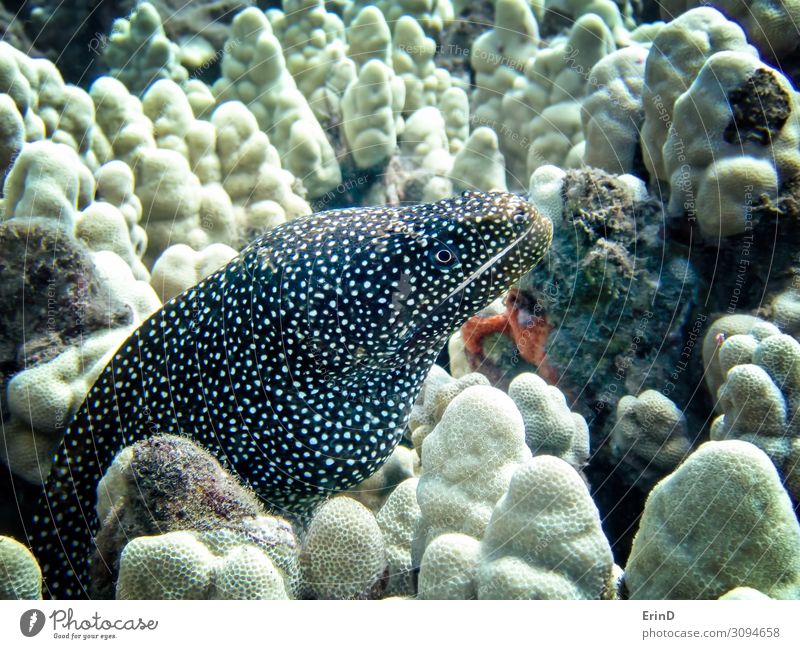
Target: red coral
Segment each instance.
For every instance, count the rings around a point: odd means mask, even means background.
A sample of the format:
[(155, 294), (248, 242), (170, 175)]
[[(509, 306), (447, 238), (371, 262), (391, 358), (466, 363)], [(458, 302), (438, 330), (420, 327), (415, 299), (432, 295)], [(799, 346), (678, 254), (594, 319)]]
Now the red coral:
[(506, 312), (491, 316), (473, 316), (463, 325), (461, 330), (466, 350), (473, 355), (482, 355), (482, 339), (492, 333), (501, 333), (506, 335), (513, 341), (521, 357), (527, 362), (537, 366), (541, 376), (550, 383), (555, 383), (557, 378), (556, 372), (546, 361), (545, 345), (551, 329), (544, 318), (534, 314), (524, 305), (524, 301), (517, 290), (512, 288), (508, 292), (505, 303)]

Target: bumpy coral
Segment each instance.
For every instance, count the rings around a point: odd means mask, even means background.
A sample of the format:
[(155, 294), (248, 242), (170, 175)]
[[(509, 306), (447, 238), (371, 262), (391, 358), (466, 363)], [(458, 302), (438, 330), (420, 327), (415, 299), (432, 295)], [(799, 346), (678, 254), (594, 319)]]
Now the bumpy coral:
[(769, 307), (769, 319), (776, 324), (779, 329), (795, 337), (796, 338), (800, 336), (800, 292), (794, 282), (793, 285), (780, 292), (774, 296)]
[(728, 315), (714, 321), (706, 331), (703, 341), (702, 353), (707, 387), (712, 396), (716, 397), (719, 388), (724, 382), (728, 368), (723, 368), (720, 363), (719, 352), (722, 344), (732, 338), (736, 338), (727, 348), (726, 353), (729, 365), (732, 361), (740, 359), (744, 362), (749, 362), (752, 357), (752, 353), (757, 343), (767, 337), (779, 334), (780, 330), (771, 323), (754, 316), (746, 315)]
[(668, 211), (671, 215), (687, 214), (689, 219), (696, 220), (705, 235), (715, 238), (740, 234), (754, 227), (754, 206), (767, 200), (777, 204), (780, 187), (800, 173), (800, 111), (792, 85), (784, 76), (755, 57), (741, 52), (721, 51), (710, 56), (687, 91), (676, 100), (673, 111), (674, 122), (662, 149), (665, 174), (669, 177), (671, 189)]
[(154, 265), (150, 282), (160, 299), (165, 302), (183, 292), (226, 264), (237, 255), (236, 250), (224, 244), (212, 244), (198, 252), (183, 244), (178, 244), (168, 248), (156, 261)]
[(691, 447), (686, 419), (681, 410), (667, 397), (655, 390), (647, 390), (637, 396), (624, 396), (617, 404), (616, 421), (612, 433), (612, 453), (624, 470), (629, 483), (648, 489), (660, 479), (673, 471), (689, 452)]
[(344, 73), (351, 78), (354, 67), (346, 56), (347, 49), (344, 24), (338, 15), (327, 10), (321, 0), (289, 0), (282, 3), (283, 10), (273, 9), (267, 12), (267, 17), (281, 43), (286, 61), (286, 67), (295, 80), (299, 89), (308, 100), (319, 119), (331, 108), (325, 105), (329, 99), (338, 100), (338, 93), (325, 91), (325, 87), (331, 85), (342, 72), (342, 68), (351, 68)]
[(565, 101), (548, 106), (530, 122), (528, 127), (527, 174), (533, 174), (540, 166), (555, 165), (564, 168), (580, 167), (583, 149), (583, 137), (580, 105), (573, 101)]
[(750, 442), (762, 449), (776, 465), (796, 502), (800, 502), (800, 493), (792, 489), (797, 486), (800, 469), (797, 462), (800, 446), (800, 428), (795, 420), (800, 410), (800, 343), (786, 334), (775, 333), (758, 338), (749, 334), (740, 334), (729, 337), (719, 347), (717, 358), (725, 379), (716, 394), (721, 415), (711, 425), (711, 438), (715, 440), (738, 439)]
[[(109, 597), (115, 590), (129, 598), (147, 597), (148, 588), (165, 589), (160, 596), (213, 597), (220, 586), (211, 575), (216, 570), (233, 570), (232, 580), (238, 570), (246, 570), (249, 556), (269, 584), (273, 584), (270, 567), (258, 553), (265, 553), (282, 575), (282, 588), (293, 596), (297, 583), (296, 544), (291, 526), (281, 519), (267, 517), (262, 506), (253, 494), (239, 485), (235, 478), (222, 469), (218, 461), (188, 439), (162, 434), (140, 442), (120, 453), (98, 487), (98, 516), (103, 523), (97, 537), (97, 551), (92, 560), (92, 588), (96, 596)], [(140, 571), (152, 569), (160, 575), (159, 560), (172, 561), (164, 548), (173, 548), (177, 555), (193, 562), (186, 572), (197, 576), (174, 586), (178, 591), (172, 594), (170, 580), (150, 585)], [(122, 571), (129, 540), (164, 534), (142, 542), (133, 555), (124, 581)], [(172, 567), (180, 571), (180, 557)], [(184, 532), (176, 537), (168, 533)]]
[(61, 441), (66, 424), (82, 403), (89, 390), (112, 355), (129, 334), (129, 329), (121, 328), (90, 334), (79, 343), (71, 346), (51, 360), (39, 363), (14, 375), (7, 384), (7, 408), (11, 418), (4, 425), (0, 457), (16, 475), (34, 483), (39, 483), (47, 476), (53, 456)]
[[(555, 38), (549, 46), (537, 51), (515, 71), (517, 76), (501, 102), (501, 122), (492, 124), (501, 136), (501, 149), (507, 160), (509, 171), (509, 186), (524, 187), (529, 177), (537, 168), (549, 164), (574, 167), (580, 166), (584, 138), (581, 126), (580, 100), (592, 87), (591, 69), (601, 59), (615, 49), (614, 39), (603, 19), (595, 13), (585, 13), (572, 25), (566, 38)], [(480, 107), (476, 107), (476, 117), (480, 117)]]
[(702, 7), (678, 16), (664, 27), (655, 38), (646, 62), (643, 101), (645, 115), (642, 131), (642, 149), (645, 165), (653, 178), (668, 181), (670, 176), (665, 167), (662, 151), (674, 118), (674, 105), (679, 96), (687, 90), (708, 58), (716, 52), (728, 51), (750, 54), (754, 49), (748, 45), (742, 29), (711, 7)]
[(8, 170), (16, 158), (24, 143), (25, 137), (25, 127), (22, 117), (13, 100), (9, 95), (3, 94), (0, 98), (0, 183), (4, 181)]
[(462, 148), (455, 156), (450, 176), (454, 191), (458, 192), (468, 189), (476, 189), (482, 191), (499, 190), (503, 191), (507, 190), (505, 176), (505, 164), (503, 156), (499, 149), (498, 138), (495, 131), (487, 127), (479, 127), (472, 132)]
[(478, 540), (465, 534), (455, 533), (445, 533), (433, 539), (426, 549), (420, 566), (418, 592), (418, 599), (444, 600), (448, 599), (457, 600), (478, 599), (475, 581), (481, 557), (481, 546)]
[(548, 455), (558, 457), (577, 469), (583, 468), (589, 457), (589, 429), (583, 416), (569, 411), (564, 395), (558, 388), (548, 385), (543, 379), (532, 373), (523, 373), (514, 378), (509, 387), (508, 394), (515, 403), (522, 415), (525, 427), (526, 442), (534, 455)]
[[(449, 175), (453, 165), (448, 130), (443, 111), (433, 106), (426, 106), (414, 112), (405, 123), (399, 154), (395, 159), (408, 175), (402, 190), (404, 200), (435, 201), (452, 195), (454, 190)], [(449, 116), (454, 122), (453, 127), (450, 131), (455, 139), (458, 151), (463, 145), (463, 141), (458, 145), (460, 134), (458, 130), (459, 116), (457, 104)], [(455, 95), (448, 95), (449, 102)], [(460, 97), (465, 97), (462, 90)]]
[(360, 9), (347, 24), (348, 56), (359, 69), (370, 60), (376, 60), (389, 66), (391, 55), (391, 29), (386, 20), (382, 11), (374, 5), (367, 5)]
[(419, 467), (419, 457), (414, 450), (402, 445), (398, 445), (390, 456), (374, 474), (346, 492), (348, 496), (360, 502), (374, 513), (379, 511), (398, 485), (407, 480), (414, 477)]
[(0, 223), (0, 285), (0, 310), (4, 317), (0, 342), (2, 394), (0, 398), (4, 419), (0, 456), (16, 475), (36, 484), (46, 472), (69, 418), (75, 412), (110, 356), (134, 326), (159, 306), (158, 298), (145, 283), (136, 281), (130, 269), (120, 257), (111, 252), (92, 253), (52, 219), (14, 219)]
[(304, 596), (316, 599), (358, 599), (373, 598), (380, 594), (383, 587), (382, 581), (387, 568), (386, 553), (383, 536), (374, 516), (366, 507), (349, 497), (340, 496), (327, 501), (315, 513), (302, 542), (300, 557), (302, 580), (302, 591)]
[(203, 532), (178, 531), (156, 536), (143, 536), (133, 539), (125, 546), (120, 558), (119, 577), (116, 590), (116, 599), (288, 599), (287, 589), (282, 575), (265, 551), (250, 541), (245, 535), (228, 530), (216, 530)]
[(409, 114), (423, 107), (436, 105), (451, 84), (450, 73), (442, 68), (437, 68), (434, 59), (437, 48), (436, 40), (426, 36), (420, 24), (408, 14), (397, 19), (394, 29), (392, 59), (392, 66), (396, 74), (402, 79), (405, 86), (405, 98), (403, 106), (404, 113)]
[(42, 576), (40, 568), (36, 560), (27, 548), (12, 538), (0, 535), (0, 600), (15, 599), (42, 599)]
[(419, 395), (410, 415), (408, 426), (412, 441), (417, 452), (421, 454), (424, 440), (439, 422), (446, 408), (455, 397), (470, 386), (479, 385), (489, 385), (488, 379), (480, 373), (473, 373), (454, 379), (440, 366), (434, 364), (425, 380)]
[(601, 529), (599, 514), (582, 479), (567, 463), (552, 456), (533, 457), (516, 469), (506, 493), (496, 505), (481, 545), (481, 562), (477, 574), (478, 599), (611, 599), (613, 591), (613, 559), (610, 546)]
[(779, 61), (784, 57), (791, 54), (796, 48), (797, 43), (794, 37), (800, 15), (800, 4), (795, 0), (714, 0), (705, 3), (700, 0), (663, 0), (660, 4), (662, 18), (667, 19), (687, 9), (700, 5), (710, 5), (719, 9), (742, 26), (750, 41), (757, 45), (762, 55), (766, 58)]
[(397, 486), (391, 493), (377, 515), (376, 520), (382, 532), (388, 567), (388, 578), (384, 592), (385, 596), (399, 595), (412, 596), (415, 592), (413, 581), (414, 565), (411, 556), (411, 548), (415, 530), (421, 514), (416, 497), (418, 478), (409, 478)]
[(235, 99), (242, 101), (252, 111), (260, 127), (265, 130), (280, 154), (283, 165), (304, 183), (312, 197), (317, 197), (334, 188), (341, 180), (341, 174), (332, 149), (306, 99), (298, 89), (292, 76), (286, 68), (281, 46), (264, 14), (253, 7), (238, 13), (233, 22), (229, 44), (222, 59), (222, 78), (214, 83), (213, 90), (218, 102)]
[(650, 50), (638, 45), (633, 45), (613, 52), (603, 58), (590, 70), (588, 94), (581, 104), (582, 125), (586, 143), (583, 158), (584, 163), (612, 173), (636, 173), (640, 164), (639, 138), (644, 118), (644, 106), (642, 100), (645, 65)]
[(348, 3), (344, 10), (345, 21), (349, 22), (365, 4), (374, 4), (386, 18), (389, 23), (393, 24), (404, 16), (411, 16), (416, 19), (429, 34), (439, 34), (453, 17), (453, 9), (449, 0), (425, 0), (421, 2), (417, 0), (378, 0), (374, 2), (367, 3), (363, 0), (356, 0)]
[(3, 41), (0, 45), (0, 92), (7, 93), (13, 100), (24, 122), (26, 141), (31, 142), (45, 138), (49, 138), (58, 143), (65, 144), (79, 153), (90, 168), (94, 168), (103, 154), (101, 143), (97, 142), (95, 137), (94, 110), (91, 99), (83, 89), (65, 84), (59, 72), (51, 62), (44, 59), (32, 59)]
[[(104, 77), (93, 83), (91, 92), (97, 107), (98, 121), (111, 139), (115, 156), (130, 166), (135, 175), (130, 184), (149, 235), (145, 261), (150, 265), (169, 245), (184, 243), (198, 250), (214, 242), (238, 247), (258, 234), (287, 220), (309, 212), (311, 208), (298, 193), (304, 191), (295, 177), (281, 166), (279, 154), (259, 127), (253, 114), (240, 102), (230, 101), (208, 112), (207, 119), (195, 119), (191, 96), (170, 80), (159, 80), (148, 89), (141, 102), (112, 78)], [(103, 167), (98, 172), (98, 195), (104, 196), (100, 189)], [(128, 201), (120, 210), (128, 213), (132, 210)]]
[[(494, 27), (480, 35), (474, 42), (470, 51), (470, 63), (475, 75), (476, 90), (472, 97), (473, 114), (476, 125), (486, 125), (502, 136), (502, 152), (509, 164), (510, 180), (519, 179), (525, 176), (526, 155), (525, 150), (526, 144), (522, 140), (523, 135), (518, 127), (523, 121), (516, 118), (512, 123), (507, 116), (503, 97), (524, 80), (523, 71), (528, 61), (536, 54), (539, 37), (538, 25), (528, 3), (522, 0), (498, 0), (495, 6)], [(526, 110), (524, 118), (531, 119), (532, 113)], [(517, 100), (515, 108), (521, 109), (524, 105)]]
[(750, 586), (774, 598), (796, 598), (800, 596), (800, 529), (789, 499), (769, 458), (752, 444), (739, 441), (707, 442), (691, 455), (676, 471), (657, 485), (649, 496), (626, 568), (625, 581), (632, 599), (709, 599), (718, 598), (737, 586)]
[(416, 562), (433, 539), (444, 533), (458, 532), (480, 539), (483, 535), (495, 504), (506, 490), (516, 467), (532, 455), (525, 443), (525, 430), (522, 417), (511, 399), (500, 390), (479, 385), (467, 388), (451, 401), (434, 430), (426, 437), (422, 447), (423, 468), (417, 492), (422, 517), (415, 536), (413, 557)]
[(94, 189), (94, 180), (89, 172), (81, 178), (78, 174), (78, 169), (86, 169), (80, 164), (77, 154), (69, 146), (45, 140), (29, 144), (22, 149), (6, 179), (4, 186), (4, 213), (7, 218), (49, 217), (55, 220), (67, 231), (74, 230), (78, 209), (84, 207)]
[(111, 75), (123, 82), (131, 92), (141, 93), (155, 80), (161, 78), (169, 78), (175, 81), (182, 81), (188, 79), (188, 74), (179, 61), (180, 57), (179, 48), (166, 37), (158, 11), (149, 2), (141, 2), (129, 18), (121, 18), (115, 21), (108, 42), (103, 51), (105, 62), (109, 66)]
[(391, 68), (376, 59), (371, 59), (362, 66), (356, 79), (346, 89), (342, 99), (342, 112), (344, 132), (349, 150), (357, 168), (368, 169), (385, 164), (393, 152), (397, 144), (398, 130), (402, 130), (402, 121), (399, 116), (405, 97), (405, 87), (401, 79), (395, 76)]

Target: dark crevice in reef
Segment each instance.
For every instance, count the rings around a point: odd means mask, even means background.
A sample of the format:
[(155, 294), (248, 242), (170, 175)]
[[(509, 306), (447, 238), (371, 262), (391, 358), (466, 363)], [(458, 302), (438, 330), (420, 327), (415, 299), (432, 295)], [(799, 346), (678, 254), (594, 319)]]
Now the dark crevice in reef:
[(729, 93), (728, 100), (732, 110), (733, 118), (726, 127), (723, 134), (725, 141), (732, 144), (745, 144), (750, 141), (762, 145), (768, 145), (784, 126), (791, 112), (789, 97), (781, 86), (773, 73), (764, 69), (759, 69), (740, 86)]
[(437, 65), (446, 69), (455, 77), (471, 78), (471, 83), (474, 83), (470, 60), (471, 50), (476, 39), (484, 32), (493, 27), (494, 19), (494, 3), (489, 0), (480, 0), (465, 7), (462, 11), (443, 32), (440, 38), (435, 59)]
[(636, 24), (651, 23), (661, 20), (661, 2), (654, 0), (631, 0), (631, 4)]
[(557, 8), (551, 7), (546, 10), (541, 21), (538, 21), (540, 32), (542, 36), (555, 36), (569, 31), (575, 23), (575, 19), (572, 16), (562, 13)]
[[(24, 527), (23, 521), (30, 521), (37, 511), (42, 490), (39, 485), (34, 485), (12, 474), (5, 462), (0, 461), (0, 535), (21, 539), (27, 538)], [(1, 415), (2, 425), (6, 423), (6, 417)]]
[(800, 177), (791, 177), (782, 184), (776, 198), (765, 194), (755, 197), (748, 228), (743, 233), (726, 237), (722, 245), (704, 240), (697, 225), (675, 220), (673, 224), (676, 237), (692, 241), (692, 245), (686, 247), (692, 263), (698, 270), (701, 277), (707, 278), (708, 284), (701, 284), (702, 290), (701, 299), (713, 319), (723, 315), (737, 313), (742, 314), (765, 309), (770, 297), (791, 286), (796, 276), (800, 274), (800, 230), (796, 227), (800, 213)]

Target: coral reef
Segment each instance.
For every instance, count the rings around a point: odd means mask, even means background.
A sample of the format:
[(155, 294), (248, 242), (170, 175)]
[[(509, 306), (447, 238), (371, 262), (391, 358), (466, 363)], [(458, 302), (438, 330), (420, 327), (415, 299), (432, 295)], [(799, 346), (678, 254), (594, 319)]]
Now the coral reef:
[[(526, 416), (525, 424), (510, 398), (490, 387), (470, 386), (454, 398), (423, 445), (422, 473), (417, 485), (417, 508), (405, 503), (403, 511), (417, 521), (411, 546), (410, 567), (419, 566), (418, 598), (430, 599), (611, 598), (615, 591), (612, 585), (613, 560), (609, 544), (600, 527), (599, 514), (580, 475), (566, 461), (551, 455), (532, 456), (524, 444), (523, 428), (527, 426), (557, 448), (558, 432), (570, 443), (579, 416), (564, 411), (563, 395), (533, 375), (521, 375), (512, 386), (512, 397), (515, 393)], [(553, 412), (537, 413), (534, 401), (541, 398)], [(435, 387), (438, 372), (428, 378)], [(481, 449), (489, 444), (493, 450), (491, 454)], [(480, 468), (473, 460), (483, 458)], [(465, 439), (454, 440), (460, 432)]]
[(118, 599), (288, 599), (283, 576), (275, 567), (268, 554), (243, 535), (224, 529), (204, 532), (172, 532), (156, 536), (140, 536), (130, 541), (121, 553), (116, 595)]
[(645, 117), (642, 96), (643, 91), (645, 62), (649, 56), (649, 49), (636, 44), (613, 52), (599, 60), (589, 73), (591, 88), (581, 105), (582, 128), (585, 135), (584, 163), (611, 173), (642, 175), (642, 164), (639, 139)]
[(415, 534), (412, 558), (416, 565), (430, 542), (441, 534), (458, 532), (480, 539), (485, 531), (495, 504), (506, 490), (516, 467), (532, 455), (525, 443), (525, 431), (522, 417), (511, 399), (503, 393), (491, 387), (478, 385), (467, 388), (452, 400), (445, 410), (439, 423), (425, 439), (422, 446), (422, 472), (416, 494), (422, 515)]
[[(3, 316), (0, 331), (0, 408), (4, 423), (0, 456), (13, 473), (32, 483), (39, 482), (48, 471), (53, 452), (57, 448), (69, 419), (76, 411), (112, 353), (135, 325), (157, 307), (158, 300), (145, 284), (135, 281), (129, 267), (116, 254), (91, 253), (89, 248), (50, 218), (14, 218), (0, 222), (0, 310)], [(47, 197), (42, 197), (37, 213), (46, 214)], [(55, 210), (60, 214), (61, 206), (55, 196)]]
[(42, 576), (40, 568), (34, 557), (27, 548), (12, 538), (0, 535), (0, 589), (0, 600), (15, 599), (42, 599)]
[(418, 478), (414, 477), (406, 480), (393, 489), (375, 518), (382, 532), (389, 574), (384, 591), (387, 596), (399, 595), (413, 596), (416, 590), (413, 578), (414, 566), (411, 556), (411, 547), (421, 513), (416, 497)]
[(374, 513), (378, 513), (399, 484), (415, 476), (419, 468), (419, 458), (414, 450), (399, 444), (383, 465), (373, 475), (347, 491), (347, 495), (363, 504)]
[[(800, 343), (789, 335), (765, 331), (767, 323), (754, 322), (746, 333), (728, 335), (718, 348), (712, 362), (716, 361), (725, 380), (716, 389), (718, 416), (711, 425), (710, 437), (714, 440), (738, 439), (752, 443), (763, 450), (777, 467), (795, 503), (800, 503), (800, 492), (796, 490), (800, 482), (800, 430), (795, 422), (800, 404)], [(718, 330), (725, 325), (715, 324)]]
[(476, 578), (478, 599), (610, 599), (614, 590), (612, 584), (613, 560), (610, 547), (600, 525), (600, 517), (585, 485), (576, 472), (562, 460), (551, 456), (540, 456), (521, 464), (513, 474), (507, 491), (495, 507), (481, 545), (481, 556)]
[(577, 469), (581, 468), (587, 463), (589, 456), (589, 430), (583, 416), (569, 411), (564, 395), (558, 388), (548, 385), (542, 378), (530, 373), (524, 373), (517, 376), (510, 384), (508, 393), (522, 415), (525, 428), (526, 443), (534, 455), (546, 455), (558, 457)]
[(153, 5), (147, 2), (141, 2), (129, 17), (116, 20), (113, 25), (111, 34), (103, 51), (103, 56), (108, 67), (110, 75), (122, 81), (131, 92), (139, 94), (149, 87), (157, 78), (168, 78), (178, 82), (188, 79), (188, 72), (179, 64), (180, 48), (166, 37), (157, 11)]
[(366, 507), (346, 496), (340, 496), (327, 501), (314, 514), (303, 539), (299, 557), (302, 579), (302, 591), (304, 596), (315, 599), (354, 599), (375, 598), (379, 596), (387, 566), (383, 534), (374, 516)]
[(182, 293), (225, 265), (238, 254), (236, 250), (225, 244), (219, 243), (207, 246), (198, 252), (184, 244), (177, 244), (169, 247), (160, 255), (153, 266), (150, 283), (163, 303)]
[[(121, 452), (98, 486), (97, 512), (102, 525), (96, 539), (96, 552), (92, 560), (92, 585), (95, 596), (131, 598), (243, 598), (295, 594), (299, 571), (296, 555), (296, 542), (291, 526), (283, 520), (266, 516), (266, 511), (254, 495), (244, 488), (205, 451), (186, 438), (166, 435), (152, 437)], [(164, 580), (152, 579), (151, 575), (164, 575)], [(255, 583), (248, 585), (250, 573)]]
[(427, 547), (421, 562), (419, 574), (418, 599), (444, 600), (449, 599), (457, 600), (478, 599), (475, 580), (480, 561), (481, 544), (478, 540), (466, 534), (456, 533), (446, 533), (435, 537)]
[[(70, 445), (70, 461), (101, 520), (86, 595), (109, 598), (522, 599), (800, 599), (800, 430), (795, 420), (800, 403), (800, 134), (797, 102), (799, 2), (733, 0), (376, 0), (227, 0), (73, 3), (39, 0), (0, 10), (0, 598), (62, 595), (60, 568), (36, 553), (28, 523), (41, 520), (38, 496), (69, 423), (95, 385), (128, 402), (124, 449), (97, 483), (116, 450)], [(511, 283), (498, 259), (520, 254), (484, 231), (467, 245), (429, 212), (410, 225), (397, 217), (405, 206), (448, 199), (457, 216), (463, 190), (511, 191), (523, 213), (554, 224), (545, 260), (477, 314), (465, 286), (487, 268), (503, 290)], [(103, 370), (158, 348), (159, 359), (190, 358), (175, 376), (141, 374), (142, 383), (169, 380), (171, 391), (128, 394), (132, 379)], [(289, 391), (312, 410), (300, 439), (284, 442), (292, 465), (265, 478), (264, 454), (283, 457), (273, 434), (254, 414), (264, 408), (284, 428), (298, 414), (281, 399)], [(301, 498), (312, 477), (311, 456), (347, 477), (328, 499), (284, 519), (276, 516), (278, 500)], [(344, 263), (302, 225), (313, 211), (374, 206), (370, 228), (349, 230), (361, 210), (313, 220), (358, 251)], [(208, 425), (204, 449), (183, 436), (150, 435), (151, 407), (160, 424), (198, 394), (208, 405), (167, 430), (188, 435)], [(210, 281), (224, 298), (194, 288), (248, 248), (248, 283)], [(425, 379), (407, 350), (448, 343)], [(255, 251), (250, 242), (278, 226), (297, 233), (290, 243)], [(366, 376), (389, 376), (369, 418), (364, 415)], [(378, 292), (371, 271), (381, 251), (392, 270)], [(356, 451), (368, 436), (380, 448), (367, 471)], [(314, 402), (321, 376), (336, 383), (329, 406)], [(177, 381), (197, 370), (203, 389), (175, 393)], [(422, 279), (409, 271), (420, 259), (440, 264)], [(431, 242), (447, 245), (453, 267), (430, 254)], [(292, 294), (272, 298), (278, 276), (291, 278)], [(243, 372), (259, 376), (246, 400), (240, 399)], [(298, 371), (282, 362), (291, 357), (311, 359)], [(85, 526), (72, 512), (58, 525)], [(457, 330), (450, 304), (468, 321)], [(394, 251), (382, 245), (396, 234), (403, 240)], [(392, 445), (375, 431), (392, 428)], [(107, 435), (96, 417), (91, 434)], [(139, 346), (124, 342), (138, 328)]]
[(696, 451), (672, 474), (657, 485), (649, 496), (625, 572), (625, 582), (632, 599), (689, 599), (718, 598), (737, 586), (747, 586), (759, 590), (770, 597), (796, 599), (800, 594), (800, 527), (775, 469), (767, 456), (752, 444), (740, 441), (707, 442)]
[(646, 61), (643, 92), (644, 118), (641, 134), (642, 150), (644, 163), (652, 177), (665, 181), (669, 179), (664, 163), (662, 152), (670, 127), (674, 122), (674, 105), (680, 95), (687, 91), (707, 59), (716, 52), (724, 51), (752, 53), (753, 49), (747, 42), (741, 27), (725, 18), (721, 13), (710, 7), (701, 7), (677, 16), (661, 29), (655, 38)]
[(648, 490), (659, 480), (673, 471), (690, 451), (692, 442), (689, 436), (686, 420), (681, 410), (667, 397), (655, 390), (647, 390), (638, 396), (626, 395), (617, 403), (616, 420), (611, 438), (612, 452), (627, 475), (627, 480), (632, 484), (640, 483), (640, 488)]
[(670, 179), (671, 192), (668, 207), (669, 215), (687, 214), (690, 219), (696, 219), (702, 233), (715, 238), (739, 234), (753, 228), (754, 204), (765, 200), (777, 203), (780, 189), (800, 172), (800, 156), (797, 152), (800, 125), (793, 87), (785, 77), (756, 58), (740, 52), (720, 51), (710, 56), (700, 69), (693, 83), (674, 103), (674, 123), (662, 148), (665, 175)]
[(792, 54), (796, 48), (797, 43), (793, 36), (800, 13), (800, 5), (793, 0), (757, 0), (753, 3), (742, 0), (713, 0), (709, 2), (700, 2), (696, 0), (666, 0), (660, 3), (661, 16), (666, 20), (698, 5), (712, 6), (722, 11), (725, 15), (738, 22), (747, 35), (749, 40), (757, 46), (761, 55), (770, 60), (780, 62), (784, 56)]

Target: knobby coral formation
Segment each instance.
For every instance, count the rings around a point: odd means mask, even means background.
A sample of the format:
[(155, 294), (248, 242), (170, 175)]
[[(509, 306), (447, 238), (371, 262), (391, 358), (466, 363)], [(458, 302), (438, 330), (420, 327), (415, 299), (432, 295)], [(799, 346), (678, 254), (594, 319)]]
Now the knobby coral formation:
[(27, 548), (12, 538), (0, 536), (0, 577), (0, 599), (41, 599), (42, 593), (42, 576), (40, 568), (36, 560)]
[(736, 586), (749, 586), (773, 597), (796, 599), (800, 594), (800, 527), (775, 469), (765, 454), (752, 444), (739, 441), (705, 443), (674, 473), (658, 484), (649, 496), (625, 573), (625, 581), (632, 598), (641, 599), (677, 598), (681, 599), (718, 598)]
[[(796, 46), (798, 2), (570, 0), (425, 1), (287, 0), (264, 11), (248, 1), (105, 3), (92, 9), (40, 0), (9, 22), (0, 49), (0, 528), (1, 596), (32, 598), (66, 591), (63, 565), (24, 546), (40, 488), (70, 426), (103, 437), (112, 392), (130, 436), (99, 484), (98, 531), (87, 594), (123, 598), (712, 598), (799, 598), (798, 573), (800, 294), (797, 217), (800, 213)], [(85, 436), (71, 437), (68, 465), (55, 462), (55, 482), (74, 472), (90, 514), (104, 467)], [(490, 193), (476, 209), (503, 232), (462, 223), (472, 236), (454, 240), (450, 226), (475, 206), (464, 190), (525, 192), (528, 200)], [(522, 277), (520, 235), (541, 255), (550, 236), (553, 242), (542, 264)], [(346, 492), (284, 518), (279, 506), (330, 495), (318, 475)], [(64, 508), (53, 515), (68, 536), (85, 525)], [(151, 354), (168, 370), (153, 371), (133, 359)], [(312, 212), (338, 207), (355, 209), (307, 219)], [(276, 473), (264, 456), (290, 458)], [(108, 464), (122, 444), (99, 448)], [(184, 436), (196, 433), (216, 458)]]

